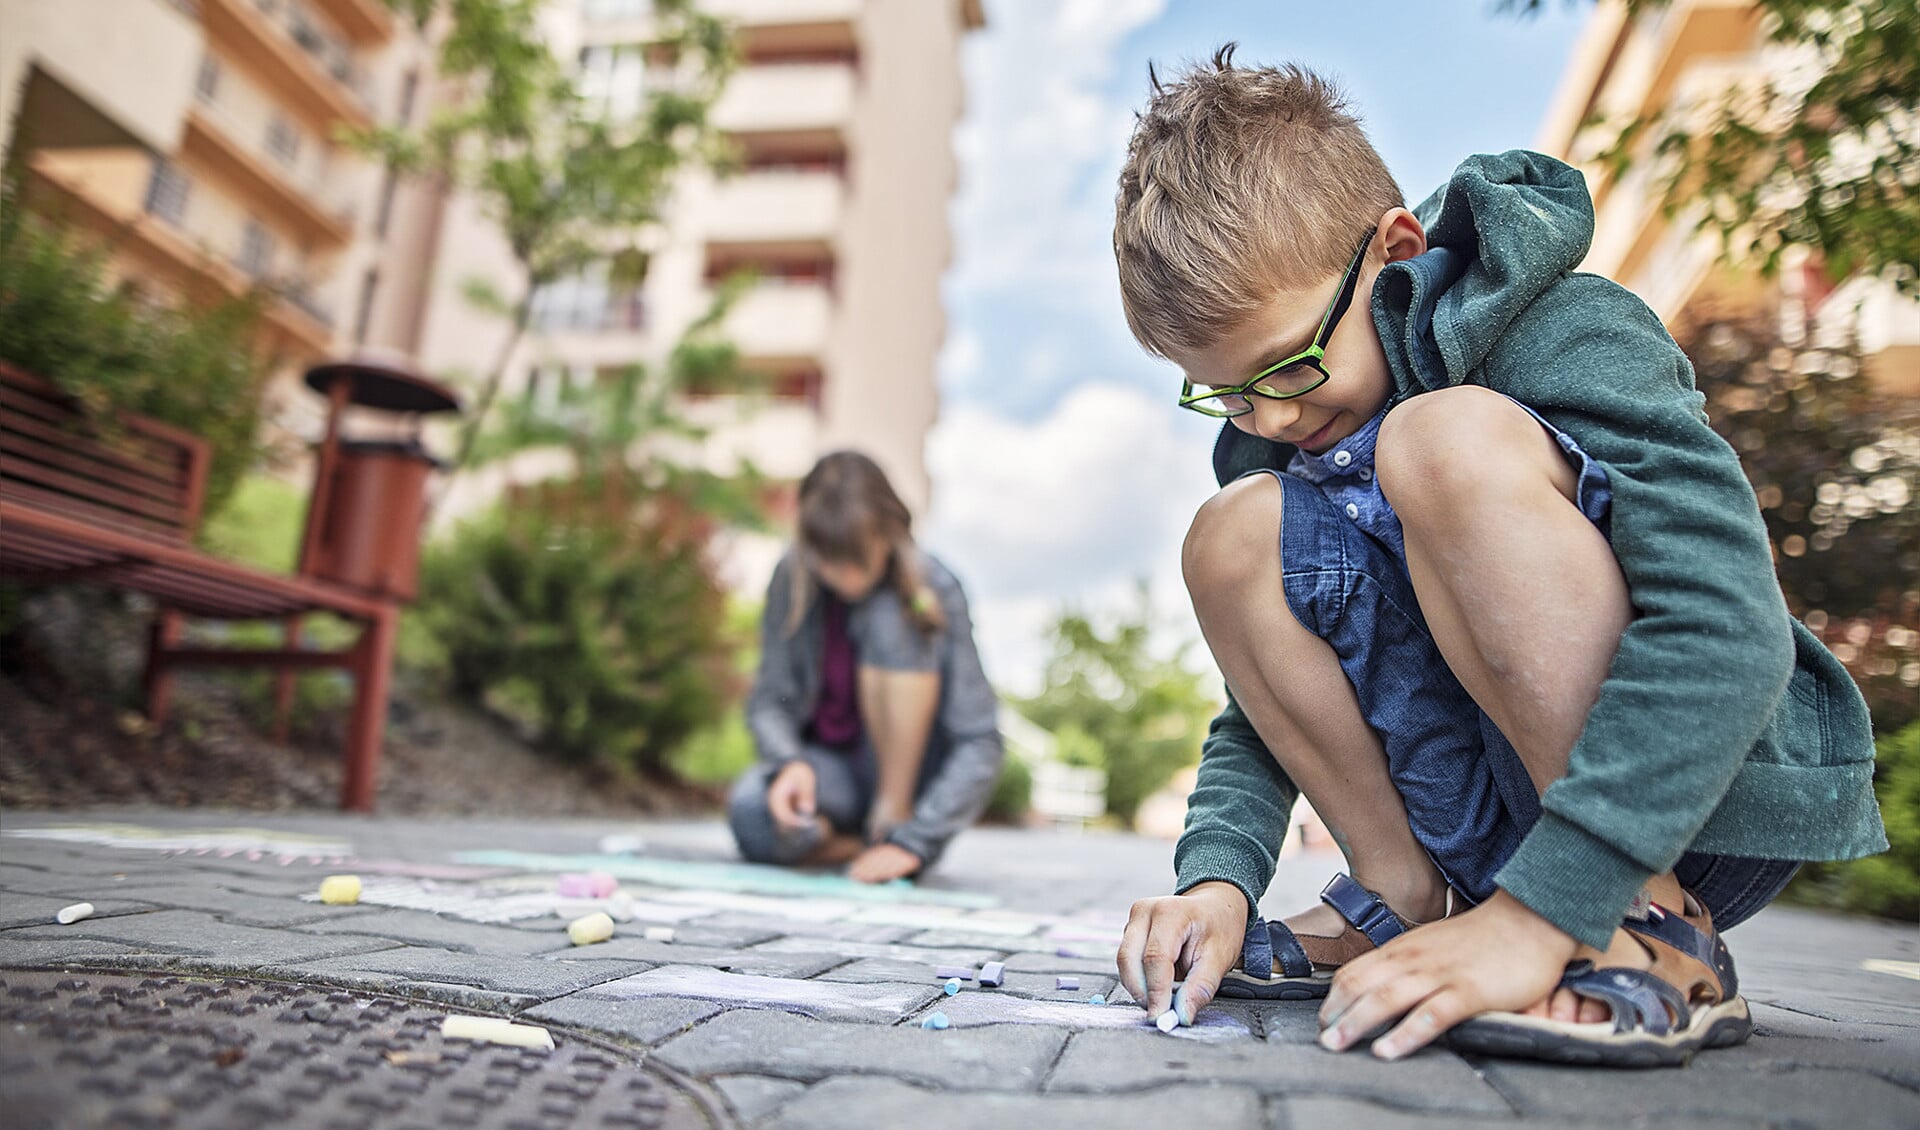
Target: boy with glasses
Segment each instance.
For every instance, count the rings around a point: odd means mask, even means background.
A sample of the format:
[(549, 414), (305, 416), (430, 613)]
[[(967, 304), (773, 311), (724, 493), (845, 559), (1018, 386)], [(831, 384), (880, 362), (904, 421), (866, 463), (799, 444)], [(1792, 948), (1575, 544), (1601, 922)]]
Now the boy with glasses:
[[(1234, 67), (1229, 47), (1173, 84), (1155, 84), (1121, 175), (1114, 240), (1128, 322), (1141, 344), (1185, 370), (1182, 406), (1225, 419), (1213, 456), (1221, 491), (1195, 516), (1182, 559), (1197, 618), (1230, 692), (1210, 730), (1175, 861), (1178, 894), (1136, 902), (1117, 960), (1124, 985), (1151, 1012), (1187, 1022), (1215, 995), (1320, 999), (1323, 1045), (1398, 1058), (1446, 1033), (1454, 1047), (1577, 1063), (1664, 1064), (1746, 1039), (1751, 1023), (1719, 933), (1774, 899), (1803, 860), (1858, 858), (1887, 846), (1871, 788), (1873, 748), (1865, 704), (1844, 669), (1784, 607), (1758, 506), (1733, 451), (1709, 429), (1687, 360), (1650, 311), (1617, 284), (1574, 272), (1592, 237), (1593, 209), (1580, 173), (1546, 156), (1518, 151), (1466, 160), (1444, 189), (1412, 212), (1337, 90), (1303, 68)], [(1313, 908), (1273, 923), (1256, 914), (1298, 794), (1310, 799), (1350, 864)]]

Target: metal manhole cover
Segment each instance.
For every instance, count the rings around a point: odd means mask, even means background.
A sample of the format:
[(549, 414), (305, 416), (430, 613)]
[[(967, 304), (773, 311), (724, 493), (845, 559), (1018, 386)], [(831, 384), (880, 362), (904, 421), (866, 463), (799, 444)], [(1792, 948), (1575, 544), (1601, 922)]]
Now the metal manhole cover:
[(4, 1079), (5, 1122), (10, 1128), (69, 1127), (318, 1127), (350, 1130), (439, 1126), (539, 1130), (579, 1127), (651, 1128), (712, 1127), (724, 1119), (718, 1107), (631, 1053), (555, 1030), (557, 1048), (549, 1052), (442, 1039), (439, 1029), (446, 1010), (394, 998), (271, 982), (191, 977), (8, 971), (0, 975), (0, 1079)]

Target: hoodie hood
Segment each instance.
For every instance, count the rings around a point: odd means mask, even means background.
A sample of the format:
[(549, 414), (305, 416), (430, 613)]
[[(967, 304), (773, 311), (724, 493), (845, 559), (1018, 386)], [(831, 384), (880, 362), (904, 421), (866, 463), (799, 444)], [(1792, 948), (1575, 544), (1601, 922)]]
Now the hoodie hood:
[(1373, 311), (1380, 339), (1401, 396), (1458, 384), (1483, 363), (1515, 317), (1544, 290), (1584, 260), (1593, 236), (1594, 213), (1583, 174), (1563, 162), (1532, 151), (1517, 150), (1471, 157), (1459, 165), (1447, 184), (1413, 210), (1427, 231), (1429, 253), (1384, 267), (1374, 286)]

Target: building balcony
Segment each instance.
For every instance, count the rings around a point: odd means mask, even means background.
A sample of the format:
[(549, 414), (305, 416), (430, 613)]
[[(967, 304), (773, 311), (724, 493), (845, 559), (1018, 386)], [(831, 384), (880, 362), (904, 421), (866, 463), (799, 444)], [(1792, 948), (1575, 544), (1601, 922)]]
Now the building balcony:
[(732, 243), (803, 240), (831, 241), (839, 230), (845, 212), (846, 188), (843, 178), (834, 171), (792, 170), (750, 171), (713, 185), (699, 207), (702, 229), (709, 240)]
[(835, 304), (830, 288), (822, 282), (798, 282), (768, 281), (749, 289), (727, 314), (722, 330), (746, 360), (781, 359), (810, 359), (817, 363), (823, 359), (829, 343)]
[(312, 122), (326, 128), (337, 123), (364, 128), (372, 124), (361, 76), (348, 50), (319, 31), (299, 0), (198, 0), (208, 37), (222, 54), (252, 61), (262, 79), (273, 84), (273, 93)]
[(857, 83), (853, 67), (837, 63), (798, 63), (745, 67), (731, 79), (713, 109), (711, 119), (716, 127), (731, 133), (754, 133), (820, 130), (844, 130), (852, 121)]
[(835, 22), (851, 22), (859, 17), (863, 0), (705, 0), (701, 7), (713, 15), (742, 26), (812, 24)]
[[(154, 164), (150, 155), (134, 147), (99, 150), (42, 150), (29, 160), (29, 196), (46, 201), (52, 213), (105, 237), (123, 271), (133, 279), (156, 282), (169, 290), (189, 296), (236, 296), (252, 292), (259, 282), (233, 263), (234, 251), (145, 210), (146, 184), (152, 179)], [(304, 287), (296, 287), (267, 304), (263, 314), (269, 330), (291, 351), (302, 356), (317, 356), (331, 349), (331, 318)]]
[(325, 13), (356, 44), (369, 47), (383, 45), (392, 39), (395, 29), (394, 13), (380, 0), (311, 0), (315, 8)]
[(317, 183), (300, 184), (263, 155), (251, 152), (239, 139), (230, 124), (216, 109), (203, 103), (195, 107), (187, 118), (181, 151), (183, 157), (220, 174), (226, 180), (246, 193), (261, 213), (272, 216), (281, 225), (299, 234), (302, 242), (317, 249), (332, 249), (345, 245), (353, 235), (352, 208), (332, 205), (324, 198)]

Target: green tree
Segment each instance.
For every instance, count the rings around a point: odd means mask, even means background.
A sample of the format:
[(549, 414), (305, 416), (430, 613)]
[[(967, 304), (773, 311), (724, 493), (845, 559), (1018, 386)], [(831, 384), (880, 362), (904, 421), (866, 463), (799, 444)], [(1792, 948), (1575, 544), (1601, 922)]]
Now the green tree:
[(420, 129), (376, 128), (355, 134), (353, 141), (403, 172), (432, 176), (448, 187), (471, 193), (501, 229), (521, 276), (503, 290), (490, 279), (469, 284), (469, 297), (503, 314), (512, 329), (480, 386), (454, 461), (464, 467), (484, 429), (515, 351), (528, 329), (539, 289), (605, 259), (617, 283), (636, 284), (646, 273), (645, 238), (660, 222), (660, 210), (677, 173), (691, 162), (721, 160), (725, 149), (706, 115), (735, 63), (728, 27), (687, 0), (654, 0), (647, 65), (669, 73), (666, 81), (649, 83), (636, 113), (615, 115), (585, 95), (573, 71), (556, 56), (538, 31), (539, 0), (388, 0), (423, 26), (441, 19), (446, 30), (439, 49), (439, 77), (455, 86), (455, 96)]
[[(1757, 0), (1770, 44), (1782, 50), (1779, 62), (1704, 105), (1679, 105), (1629, 119), (1597, 118), (1589, 124), (1597, 155), (1618, 177), (1634, 162), (1650, 162), (1667, 212), (1695, 214), (1702, 229), (1719, 235), (1728, 254), (1750, 259), (1771, 273), (1789, 246), (1812, 249), (1835, 279), (1859, 273), (1891, 280), (1910, 293), (1920, 293), (1920, 7), (1915, 0)], [(1666, 7), (1670, 0), (1624, 0), (1635, 17)], [(1536, 13), (1546, 0), (1501, 0), (1502, 11)]]
[(1107, 810), (1130, 823), (1142, 802), (1182, 768), (1197, 761), (1207, 722), (1220, 703), (1204, 690), (1204, 679), (1185, 665), (1187, 646), (1165, 659), (1151, 652), (1151, 616), (1146, 588), (1142, 584), (1136, 608), (1104, 629), (1083, 613), (1064, 611), (1049, 629), (1054, 649), (1046, 668), (1043, 689), (1035, 696), (1014, 701), (1037, 724), (1055, 733), (1065, 759), (1107, 771)]

